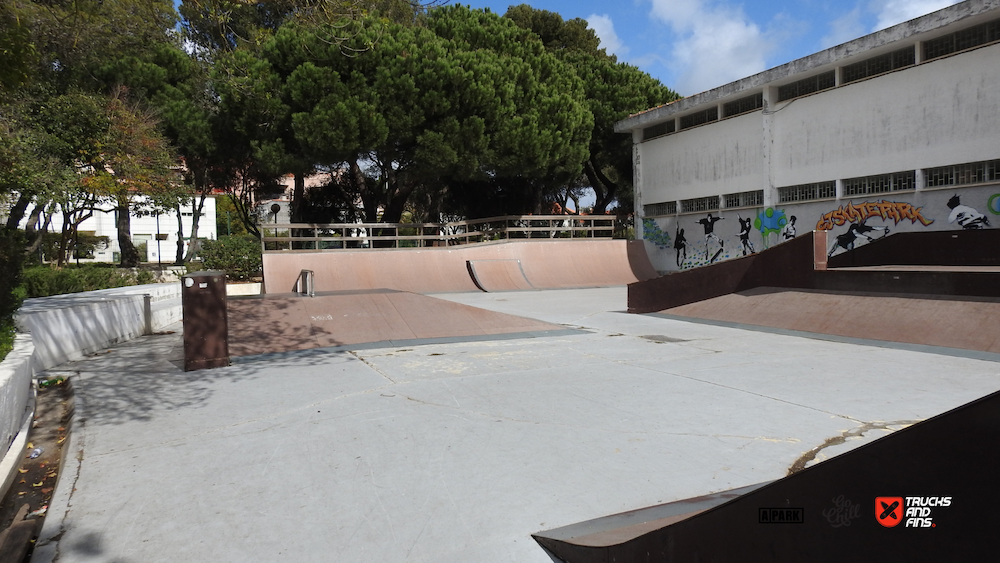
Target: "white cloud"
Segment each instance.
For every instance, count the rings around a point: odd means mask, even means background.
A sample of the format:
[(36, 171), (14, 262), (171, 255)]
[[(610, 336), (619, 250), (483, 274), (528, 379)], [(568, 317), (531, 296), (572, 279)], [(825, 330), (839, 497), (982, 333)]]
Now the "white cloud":
[(605, 49), (608, 54), (621, 55), (628, 54), (629, 48), (624, 44), (615, 31), (613, 22), (610, 16), (606, 14), (601, 15), (593, 14), (586, 18), (588, 23), (588, 27), (594, 31), (600, 40), (599, 47)]
[(944, 8), (956, 4), (959, 0), (877, 0), (874, 7), (878, 13), (878, 21), (872, 31), (877, 31)]
[(677, 85), (670, 85), (685, 95), (701, 92), (756, 73), (766, 69), (766, 58), (775, 46), (775, 41), (755, 23), (749, 20), (740, 7), (722, 4), (710, 5), (702, 0), (652, 0), (651, 16), (669, 25), (679, 37), (673, 43), (670, 64), (679, 77)]
[(820, 40), (821, 48), (824, 49), (835, 46), (860, 37), (866, 35), (867, 31), (865, 25), (862, 20), (862, 10), (857, 7), (831, 23), (829, 33)]

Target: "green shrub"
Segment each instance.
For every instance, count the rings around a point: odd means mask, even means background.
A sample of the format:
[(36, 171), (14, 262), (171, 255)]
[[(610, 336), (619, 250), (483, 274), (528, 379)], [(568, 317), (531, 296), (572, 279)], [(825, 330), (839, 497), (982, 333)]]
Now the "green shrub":
[[(130, 270), (111, 267), (103, 265), (88, 264), (77, 267), (71, 266), (57, 269), (46, 266), (29, 267), (24, 270), (22, 282), (27, 297), (41, 297), (136, 285), (138, 284), (137, 274)], [(144, 272), (151, 279), (153, 274)]]
[(209, 240), (203, 242), (200, 254), (202, 258), (201, 268), (189, 265), (189, 270), (218, 270), (225, 271), (229, 280), (249, 280), (260, 275), (262, 268), (261, 249), (259, 240), (249, 235), (235, 235), (231, 236), (220, 236), (218, 240), (213, 241)]
[(25, 296), (24, 290), (20, 287), (25, 245), (23, 233), (19, 230), (0, 227), (0, 361), (4, 358), (12, 347), (14, 338), (14, 316)]

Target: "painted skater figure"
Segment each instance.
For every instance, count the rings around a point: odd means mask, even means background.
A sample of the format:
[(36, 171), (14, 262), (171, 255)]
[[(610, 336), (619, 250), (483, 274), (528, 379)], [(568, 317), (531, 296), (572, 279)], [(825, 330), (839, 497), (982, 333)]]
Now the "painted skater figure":
[(855, 242), (858, 237), (863, 237), (871, 241), (876, 240), (867, 233), (877, 230), (883, 231), (883, 237), (889, 233), (889, 227), (875, 227), (867, 226), (864, 221), (860, 221), (851, 224), (847, 232), (837, 236), (828, 254), (828, 258), (832, 256), (839, 246), (847, 251), (853, 250), (855, 246)]
[(749, 236), (751, 231), (751, 222), (750, 218), (744, 219), (738, 215), (738, 220), (740, 227), (739, 237), (741, 242), (742, 255), (745, 256), (749, 253), (752, 254), (756, 252), (752, 244), (749, 240)]
[(796, 216), (792, 215), (789, 219), (789, 221), (784, 227), (781, 232), (782, 238), (787, 241), (796, 237), (796, 229), (795, 225), (796, 221)]
[(687, 242), (684, 233), (684, 229), (680, 229), (678, 226), (675, 232), (675, 237), (674, 248), (676, 249), (677, 255), (676, 262), (678, 267), (680, 267), (682, 263), (681, 256), (683, 252), (683, 260), (687, 260), (686, 252)]
[(724, 246), (723, 240), (714, 233), (714, 227), (715, 223), (724, 219), (720, 217), (716, 218), (709, 212), (706, 217), (697, 222), (703, 226), (705, 235), (706, 251), (706, 259), (709, 259), (709, 242), (712, 238), (718, 243), (720, 248), (712, 258), (711, 261), (713, 262), (723, 250)]
[(963, 229), (983, 229), (991, 227), (987, 217), (971, 207), (961, 204), (960, 199), (958, 195), (953, 195), (946, 204), (951, 210), (949, 217), (949, 223), (953, 223), (957, 222)]

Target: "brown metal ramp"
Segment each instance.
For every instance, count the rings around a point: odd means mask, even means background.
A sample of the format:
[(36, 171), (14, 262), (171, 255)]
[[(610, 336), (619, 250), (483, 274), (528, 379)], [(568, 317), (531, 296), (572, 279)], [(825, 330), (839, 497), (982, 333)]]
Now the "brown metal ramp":
[(407, 342), (466, 340), (490, 337), (535, 336), (565, 333), (565, 328), (536, 320), (490, 311), (417, 294), (385, 289), (319, 293), (312, 297), (289, 294), (274, 296), (257, 296), (230, 298), (228, 302), (229, 328), (229, 351), (231, 356), (244, 356), (309, 349), (379, 343), (387, 346)]
[(1000, 353), (1000, 298), (845, 292), (761, 287), (667, 309), (659, 312), (674, 317), (700, 319), (840, 336), (844, 337)]
[(995, 533), (995, 508), (1000, 500), (1000, 488), (995, 487), (995, 467), (1000, 461), (1000, 450), (989, 446), (1000, 440), (1000, 393), (994, 393), (773, 482), (675, 502), (532, 534), (534, 538), (555, 560), (572, 563), (644, 562), (648, 563), (729, 562), (958, 561), (993, 560), (1000, 546), (1000, 535)]

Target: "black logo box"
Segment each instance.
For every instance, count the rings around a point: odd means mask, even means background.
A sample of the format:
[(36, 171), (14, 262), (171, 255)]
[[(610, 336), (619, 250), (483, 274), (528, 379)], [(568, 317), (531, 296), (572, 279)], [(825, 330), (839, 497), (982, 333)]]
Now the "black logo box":
[(804, 508), (759, 508), (759, 523), (766, 523), (770, 524), (781, 523), (804, 523)]

